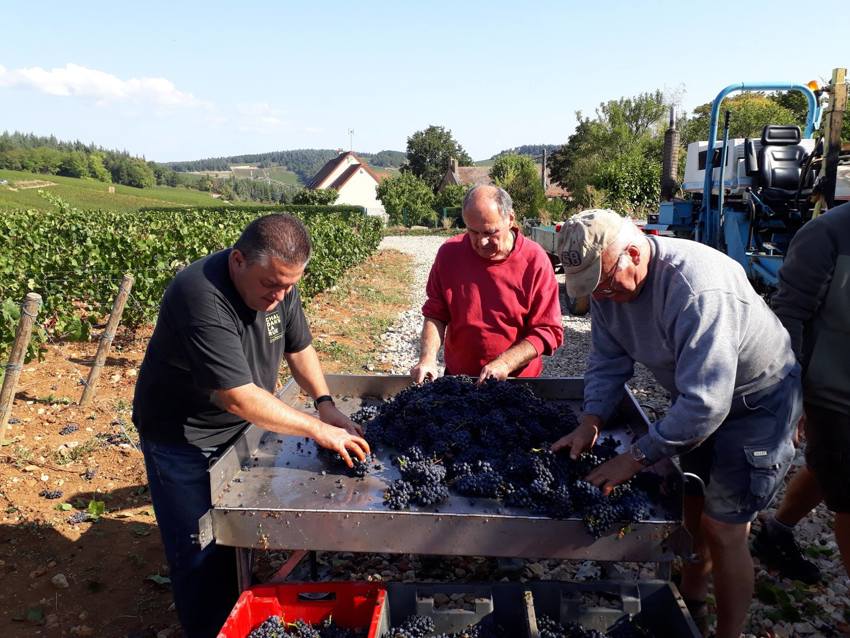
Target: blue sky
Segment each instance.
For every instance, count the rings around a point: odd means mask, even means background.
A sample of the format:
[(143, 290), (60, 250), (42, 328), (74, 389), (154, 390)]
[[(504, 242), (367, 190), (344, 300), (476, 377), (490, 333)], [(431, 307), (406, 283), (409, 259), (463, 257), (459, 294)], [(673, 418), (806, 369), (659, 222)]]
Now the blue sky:
[(706, 2), (462, 2), (231, 2), (44, 2), (37, 4), (12, 0), (0, 5), (0, 129), (25, 131), (90, 142), (163, 161), (299, 148), (348, 148), (348, 129), (354, 129), (354, 149), (373, 152), (384, 149), (405, 150), (407, 136), (431, 124), (445, 125), (476, 160), (520, 144), (565, 142), (575, 126), (575, 111), (591, 112), (600, 102), (659, 88), (668, 92), (686, 109), (711, 100), (722, 87), (735, 82), (828, 80), (832, 67), (850, 65), (850, 46), (845, 38), (828, 39), (829, 25), (817, 23), (819, 15), (850, 25), (850, 4), (845, 0), (821, 0), (810, 18), (799, 1), (755, 1), (716, 6)]

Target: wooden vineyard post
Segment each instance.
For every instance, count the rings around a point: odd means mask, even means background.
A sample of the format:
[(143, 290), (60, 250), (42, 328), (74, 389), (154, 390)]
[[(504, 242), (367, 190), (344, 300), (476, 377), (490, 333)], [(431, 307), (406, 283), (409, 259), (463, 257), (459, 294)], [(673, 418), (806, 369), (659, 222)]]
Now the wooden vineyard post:
[(94, 396), (97, 383), (110, 349), (128, 297), (134, 281), (132, 274), (125, 274), (123, 278), (108, 321), (105, 329), (101, 336), (95, 360), (85, 385), (79, 404), (84, 407), (89, 404)]
[(42, 303), (42, 297), (35, 293), (28, 293), (24, 300), (16, 334), (3, 380), (2, 390), (0, 390), (0, 446), (5, 440), (5, 434), (14, 399), (15, 391), (30, 340), (33, 324)]

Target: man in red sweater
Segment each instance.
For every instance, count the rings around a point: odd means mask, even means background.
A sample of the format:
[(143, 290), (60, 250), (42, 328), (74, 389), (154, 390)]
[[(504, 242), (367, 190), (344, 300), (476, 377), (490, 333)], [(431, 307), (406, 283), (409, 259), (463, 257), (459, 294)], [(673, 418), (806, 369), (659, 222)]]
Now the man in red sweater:
[(438, 376), (437, 353), (444, 341), (446, 374), (478, 376), (480, 381), (489, 378), (503, 380), (509, 376), (536, 377), (542, 372), (542, 355), (549, 355), (562, 343), (563, 333), (557, 283), (549, 258), (538, 244), (525, 238), (516, 227), (511, 198), (507, 192), (495, 186), (483, 185), (472, 188), (465, 197), (462, 213), (468, 232), (447, 240), (440, 248), (430, 272), (426, 290), (428, 298), (422, 309), (424, 318), (419, 361), (410, 371), (415, 383)]

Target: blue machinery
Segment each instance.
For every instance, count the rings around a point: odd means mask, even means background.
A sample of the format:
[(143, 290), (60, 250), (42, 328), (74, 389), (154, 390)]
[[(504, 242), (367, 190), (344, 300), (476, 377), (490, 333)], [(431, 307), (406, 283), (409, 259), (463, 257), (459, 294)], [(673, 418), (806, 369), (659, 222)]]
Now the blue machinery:
[[(728, 112), (719, 154), (719, 179), (715, 180), (716, 151), (720, 108), (723, 99), (732, 92), (791, 90), (801, 92), (809, 102), (806, 124), (802, 137), (809, 140), (820, 123), (821, 107), (814, 92), (805, 85), (781, 83), (741, 84), (726, 86), (713, 101), (705, 159), (704, 180), (701, 199), (662, 201), (656, 223), (648, 224), (645, 228), (672, 231), (678, 236), (694, 239), (724, 252), (741, 264), (752, 281), (767, 288), (774, 288), (778, 282), (778, 273), (788, 241), (801, 222), (800, 212), (789, 205), (778, 214), (760, 197), (756, 188), (749, 188), (736, 199), (727, 199), (724, 175), (729, 144), (728, 135)], [(734, 161), (749, 161), (746, 157), (742, 158), (734, 157)], [(799, 188), (794, 199), (799, 201)]]

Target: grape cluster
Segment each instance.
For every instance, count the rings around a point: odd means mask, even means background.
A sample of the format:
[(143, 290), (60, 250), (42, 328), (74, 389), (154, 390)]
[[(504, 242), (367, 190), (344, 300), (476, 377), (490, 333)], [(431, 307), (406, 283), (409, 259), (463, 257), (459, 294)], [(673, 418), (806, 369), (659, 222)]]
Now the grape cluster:
[(446, 482), (446, 468), (432, 457), (426, 457), (419, 448), (414, 446), (408, 450), (406, 454), (397, 457), (394, 461), (398, 466), (402, 478), (393, 482), (385, 492), (384, 500), (388, 507), (398, 510), (407, 508), (411, 504), (426, 506), (436, 504), (445, 500), (449, 494)]
[(89, 521), (91, 517), (89, 513), (85, 511), (79, 511), (69, 516), (68, 521), (71, 524), (77, 524)]
[(78, 424), (74, 423), (69, 423), (60, 430), (59, 433), (60, 435), (65, 436), (77, 432), (79, 428)]
[(57, 489), (55, 490), (43, 490), (38, 494), (42, 497), (49, 500), (58, 499), (63, 496), (63, 492)]
[(660, 479), (647, 477), (642, 473), (606, 498), (599, 489), (584, 480), (593, 469), (617, 455), (618, 441), (610, 436), (600, 439), (592, 449), (573, 460), (566, 453), (555, 454), (550, 451), (551, 443), (574, 429), (577, 424), (575, 414), (562, 403), (540, 400), (528, 386), (491, 380), (479, 385), (470, 377), (450, 376), (407, 388), (380, 406), (360, 409), (355, 420), (367, 426), (367, 438), (372, 446), (385, 445), (401, 452), (395, 461), (403, 477), (388, 486), (383, 498), (388, 507), (399, 510), (415, 505), (434, 505), (447, 498), (449, 489), (460, 496), (497, 499), (508, 506), (522, 508), (554, 518), (580, 517), (591, 535), (599, 537), (617, 526), (650, 518), (652, 514), (648, 494), (658, 494)]
[(424, 638), (432, 636), (435, 630), (435, 625), (430, 617), (414, 615), (409, 617), (399, 626), (390, 629), (389, 633), (385, 634), (383, 638)]
[(246, 638), (360, 638), (365, 635), (364, 631), (348, 629), (334, 624), (331, 618), (317, 624), (311, 624), (299, 619), (291, 623), (286, 623), (281, 616), (273, 615), (248, 634)]
[(375, 460), (371, 455), (367, 455), (363, 461), (352, 454), (351, 457), (353, 463), (353, 467), (349, 467), (341, 456), (334, 450), (329, 449), (319, 446), (317, 455), (332, 467), (339, 471), (345, 472), (349, 476), (360, 478), (365, 477), (369, 470), (370, 466)]

